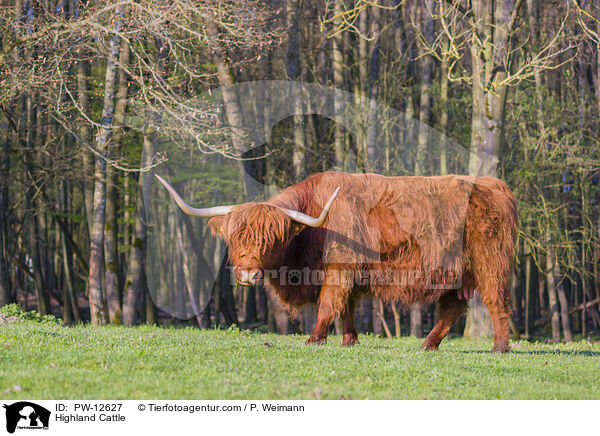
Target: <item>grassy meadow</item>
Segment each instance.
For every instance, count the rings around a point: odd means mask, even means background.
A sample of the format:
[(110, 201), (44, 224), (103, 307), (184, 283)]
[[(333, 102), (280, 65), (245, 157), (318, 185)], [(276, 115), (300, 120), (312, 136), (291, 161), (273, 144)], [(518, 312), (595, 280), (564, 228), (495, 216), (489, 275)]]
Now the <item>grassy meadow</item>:
[(566, 344), (518, 341), (512, 343), (513, 351), (504, 355), (490, 354), (491, 342), (461, 339), (445, 339), (437, 353), (418, 350), (421, 340), (412, 338), (385, 339), (361, 335), (361, 345), (350, 348), (340, 346), (341, 338), (333, 336), (325, 346), (306, 346), (306, 337), (256, 333), (236, 329), (220, 330), (143, 326), (132, 328), (110, 326), (102, 327), (81, 326), (65, 327), (51, 321), (21, 320), (0, 325), (0, 396), (4, 399), (280, 399), (600, 399), (600, 343), (584, 341)]

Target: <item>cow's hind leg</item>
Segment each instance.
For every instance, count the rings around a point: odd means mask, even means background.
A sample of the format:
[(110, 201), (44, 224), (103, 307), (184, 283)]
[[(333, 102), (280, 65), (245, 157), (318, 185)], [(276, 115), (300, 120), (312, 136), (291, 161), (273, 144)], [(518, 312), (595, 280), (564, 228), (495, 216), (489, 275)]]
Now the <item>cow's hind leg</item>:
[[(484, 304), (489, 312), (494, 331), (494, 345), (491, 351), (502, 353), (510, 350), (509, 341), (510, 337), (509, 320), (512, 314), (510, 302), (509, 280), (510, 272), (510, 268), (496, 268), (495, 272), (493, 268), (488, 267), (487, 274), (480, 274), (480, 280), (478, 280), (478, 288)], [(493, 267), (494, 263), (491, 261), (487, 264)], [(505, 266), (501, 262), (499, 266)]]
[(439, 345), (443, 339), (448, 333), (451, 328), (456, 321), (464, 312), (468, 304), (467, 299), (458, 299), (458, 293), (452, 290), (440, 298), (438, 302), (438, 320), (421, 347), (422, 349), (431, 350), (437, 350)]
[(495, 296), (493, 298), (483, 295), (483, 301), (489, 311), (494, 331), (494, 344), (491, 352), (501, 353), (510, 351), (509, 341), (510, 337), (509, 318), (511, 317), (512, 313), (509, 303), (503, 301)]

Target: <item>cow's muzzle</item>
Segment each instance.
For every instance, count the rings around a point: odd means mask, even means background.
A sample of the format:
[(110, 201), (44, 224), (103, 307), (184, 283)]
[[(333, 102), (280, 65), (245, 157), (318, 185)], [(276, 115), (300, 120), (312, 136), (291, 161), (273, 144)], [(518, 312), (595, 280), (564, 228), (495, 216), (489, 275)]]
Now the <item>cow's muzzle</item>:
[(263, 271), (259, 268), (249, 268), (237, 267), (233, 269), (236, 281), (241, 285), (248, 286), (254, 285), (262, 281), (263, 275)]

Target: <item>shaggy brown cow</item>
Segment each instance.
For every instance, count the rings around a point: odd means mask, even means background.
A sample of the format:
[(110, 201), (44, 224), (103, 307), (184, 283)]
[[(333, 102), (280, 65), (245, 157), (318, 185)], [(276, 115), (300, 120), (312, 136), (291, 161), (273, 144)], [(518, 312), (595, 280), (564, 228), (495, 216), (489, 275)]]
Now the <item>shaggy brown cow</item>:
[(343, 321), (343, 345), (358, 344), (354, 315), (357, 298), (365, 293), (387, 301), (398, 301), (405, 305), (438, 301), (438, 321), (422, 345), (426, 349), (436, 349), (455, 321), (466, 310), (468, 297), (477, 289), (491, 315), (495, 336), (493, 351), (502, 352), (509, 350), (510, 293), (508, 289), (517, 229), (517, 208), (515, 198), (505, 184), (496, 178), (449, 175), (437, 177), (386, 177), (374, 174), (351, 174), (328, 172), (313, 175), (283, 191), (266, 202), (202, 209), (192, 208), (183, 201), (171, 186), (159, 177), (183, 211), (193, 216), (212, 217), (208, 225), (227, 242), (236, 280), (244, 284), (252, 284), (264, 277), (266, 287), (276, 293), (289, 310), (311, 303), (318, 303), (317, 322), (307, 343), (325, 343), (329, 327), (337, 314)]

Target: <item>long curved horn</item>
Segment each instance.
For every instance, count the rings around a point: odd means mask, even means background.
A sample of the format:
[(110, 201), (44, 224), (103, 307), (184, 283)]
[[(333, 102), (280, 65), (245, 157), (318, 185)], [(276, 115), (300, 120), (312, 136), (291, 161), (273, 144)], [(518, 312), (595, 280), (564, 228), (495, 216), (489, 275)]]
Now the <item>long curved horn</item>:
[(324, 207), (319, 217), (315, 218), (311, 216), (298, 211), (282, 208), (281, 208), (292, 220), (310, 227), (319, 227), (323, 225), (328, 215), (329, 211), (341, 188), (342, 187), (338, 187), (332, 195)]
[(187, 204), (179, 195), (172, 186), (161, 177), (155, 174), (155, 176), (165, 187), (169, 192), (172, 198), (186, 214), (197, 217), (209, 217), (226, 215), (234, 206), (230, 205), (226, 206), (221, 206), (206, 208), (194, 208)]

